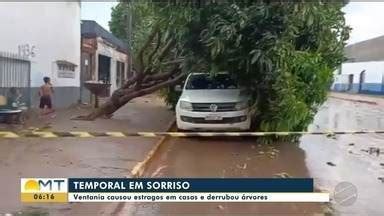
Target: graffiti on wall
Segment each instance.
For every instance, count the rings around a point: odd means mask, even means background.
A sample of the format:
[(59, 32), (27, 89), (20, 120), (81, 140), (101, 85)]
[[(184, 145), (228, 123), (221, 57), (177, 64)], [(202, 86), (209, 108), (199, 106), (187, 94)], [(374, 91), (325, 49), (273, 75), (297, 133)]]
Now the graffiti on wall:
[(28, 58), (32, 58), (36, 56), (36, 47), (35, 45), (27, 44), (22, 44), (18, 46), (18, 54), (23, 57)]

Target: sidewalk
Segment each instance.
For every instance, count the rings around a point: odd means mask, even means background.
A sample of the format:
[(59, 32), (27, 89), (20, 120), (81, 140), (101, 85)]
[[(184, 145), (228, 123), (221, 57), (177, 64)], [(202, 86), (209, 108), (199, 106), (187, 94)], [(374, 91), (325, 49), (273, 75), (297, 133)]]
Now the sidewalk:
[[(43, 210), (55, 214), (71, 215), (73, 212), (94, 215), (99, 214), (102, 209), (101, 205), (93, 205), (88, 203), (85, 208), (82, 204), (48, 205), (22, 205), (19, 200), (20, 188), (19, 182), (21, 177), (128, 177), (132, 168), (139, 162), (143, 160), (147, 154), (160, 138), (131, 137), (125, 138), (100, 138), (81, 139), (73, 138), (56, 138), (52, 139), (32, 138), (8, 139), (0, 140), (0, 169), (1, 173), (0, 184), (8, 186), (0, 188), (0, 213), (16, 212), (31, 207), (43, 208)], [(165, 131), (174, 118), (174, 114), (154, 94), (144, 97), (135, 99), (116, 112), (112, 119), (98, 119), (94, 121), (74, 121), (69, 118), (79, 114), (85, 114), (90, 111), (90, 108), (73, 107), (65, 110), (58, 110), (56, 118), (43, 120), (34, 115), (27, 123), (27, 129), (41, 128), (45, 130), (78, 131), (127, 131), (131, 132), (144, 131)], [(50, 123), (49, 127), (45, 126)]]
[(333, 92), (329, 92), (329, 97), (344, 100), (356, 102), (365, 103), (373, 105), (384, 105), (384, 96), (376, 95), (357, 94), (349, 93)]
[(143, 131), (162, 131), (166, 129), (168, 122), (175, 116), (172, 112), (166, 108), (162, 100), (155, 95), (150, 95), (134, 99), (115, 113), (111, 119), (99, 118), (93, 121), (81, 121), (71, 120), (72, 117), (89, 114), (93, 109), (90, 105), (84, 106), (78, 105), (70, 107), (66, 109), (60, 109), (56, 110), (54, 119), (47, 115), (42, 118), (39, 117), (39, 109), (31, 110), (27, 113), (28, 119), (24, 125), (9, 125), (1, 124), (0, 129), (13, 128), (28, 130), (35, 129), (66, 131), (88, 131), (92, 132), (107, 131), (128, 131), (132, 132)]

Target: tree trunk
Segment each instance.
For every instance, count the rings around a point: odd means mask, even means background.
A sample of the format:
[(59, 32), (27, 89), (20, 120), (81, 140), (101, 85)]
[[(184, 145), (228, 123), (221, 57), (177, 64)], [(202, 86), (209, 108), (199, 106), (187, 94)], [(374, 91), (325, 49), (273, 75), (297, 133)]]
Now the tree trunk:
[(181, 63), (182, 63), (184, 59), (181, 55), (182, 52), (177, 51), (178, 47), (175, 39), (171, 37), (163, 37), (163, 34), (160, 28), (160, 23), (156, 23), (148, 36), (145, 42), (139, 51), (135, 63), (135, 76), (131, 79), (126, 81), (122, 87), (113, 92), (112, 96), (103, 104), (88, 115), (75, 117), (74, 120), (93, 120), (102, 116), (110, 117), (112, 114), (131, 100), (138, 97), (152, 93), (162, 88), (174, 85), (181, 80), (186, 75), (182, 71)]
[[(140, 85), (136, 84), (132, 86), (126, 84), (133, 81), (128, 81), (123, 87), (114, 91), (111, 97), (106, 102), (89, 114), (84, 116), (78, 116), (73, 119), (76, 120), (86, 120), (91, 121), (103, 116), (107, 117), (111, 117), (113, 113), (119, 109), (133, 99), (138, 97), (152, 93), (162, 88), (174, 85), (180, 81), (181, 81), (185, 74), (181, 73), (174, 77), (170, 77), (169, 79), (160, 81), (161, 82), (155, 82), (155, 84), (149, 84), (145, 83)], [(131, 86), (128, 88), (124, 88), (124, 86)], [(138, 85), (141, 88), (137, 88)], [(147, 79), (150, 80), (152, 79)]]
[(107, 102), (103, 104), (91, 113), (87, 115), (83, 116), (79, 116), (74, 118), (74, 120), (87, 120), (91, 121), (103, 116), (108, 117), (109, 117), (116, 111), (124, 105), (124, 104), (119, 105), (113, 104), (111, 100), (108, 100)]

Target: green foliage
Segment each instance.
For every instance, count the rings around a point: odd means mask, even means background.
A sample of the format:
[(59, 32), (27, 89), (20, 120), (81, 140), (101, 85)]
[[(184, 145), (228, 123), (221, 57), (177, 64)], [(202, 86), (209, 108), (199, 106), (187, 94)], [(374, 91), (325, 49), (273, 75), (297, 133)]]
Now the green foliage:
[[(112, 18), (109, 24), (110, 29), (113, 34), (121, 39), (131, 43), (134, 54), (143, 44), (143, 42), (149, 34), (152, 28), (154, 23), (155, 18), (155, 9), (153, 5), (148, 2), (143, 1), (145, 2), (138, 4), (130, 4), (126, 2), (122, 2), (113, 7), (111, 16)], [(127, 40), (131, 39), (131, 41)]]
[[(165, 3), (159, 4), (148, 1), (144, 4), (136, 4), (135, 10), (140, 21), (135, 24), (134, 43), (140, 44), (140, 40), (146, 37), (155, 23), (160, 23), (163, 30), (178, 42), (178, 52), (183, 53), (185, 66), (185, 70), (193, 71), (198, 70), (205, 72), (215, 73), (219, 71), (227, 71), (233, 74), (241, 84), (250, 90), (256, 110), (254, 118), (256, 127), (260, 130), (267, 131), (281, 131), (304, 130), (311, 121), (319, 106), (324, 102), (333, 78), (333, 72), (344, 60), (343, 51), (350, 29), (346, 26), (343, 13), (340, 9), (345, 5), (341, 2), (329, 1), (314, 1), (307, 3), (264, 1), (247, 1), (222, 1), (215, 3), (208, 1), (198, 1), (200, 6), (193, 4), (186, 5)], [(165, 90), (166, 100), (170, 103), (175, 103), (177, 95), (169, 89)], [(114, 10), (111, 23), (119, 23), (119, 14)], [(120, 32), (111, 28), (113, 32)]]
[(163, 89), (160, 91), (160, 96), (164, 98), (165, 103), (173, 109), (171, 110), (174, 110), (179, 98), (181, 94), (181, 92), (175, 91), (176, 90), (172, 87), (168, 87)]
[(261, 2), (249, 4), (217, 4), (201, 9), (200, 20), (196, 19), (193, 26), (198, 26), (201, 30), (198, 36), (200, 44), (194, 44), (189, 48), (195, 51), (196, 55), (201, 56), (211, 67), (211, 72), (228, 71), (236, 76), (240, 82), (252, 92), (255, 105), (257, 111), (254, 117), (257, 128), (264, 131), (281, 131), (304, 130), (311, 121), (319, 106), (325, 101), (327, 93), (332, 81), (332, 72), (343, 60), (343, 48), (348, 37), (349, 28), (345, 26), (344, 17), (341, 11), (343, 3), (325, 3), (320, 1), (309, 3), (265, 3)]
[(129, 26), (128, 18), (127, 9), (125, 4), (118, 4), (114, 7), (112, 7), (112, 11), (111, 15), (112, 19), (109, 23), (109, 27), (111, 31), (117, 37), (126, 41), (127, 43), (128, 24)]

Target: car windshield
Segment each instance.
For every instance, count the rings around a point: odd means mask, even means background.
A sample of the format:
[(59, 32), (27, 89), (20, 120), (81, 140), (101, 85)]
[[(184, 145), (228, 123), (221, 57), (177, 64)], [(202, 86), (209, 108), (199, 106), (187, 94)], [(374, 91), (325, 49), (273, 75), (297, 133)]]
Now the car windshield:
[(214, 76), (211, 76), (207, 74), (195, 74), (190, 76), (188, 80), (186, 85), (186, 89), (191, 90), (212, 89), (236, 89), (239, 87), (238, 86), (234, 80), (228, 75), (230, 74), (218, 74)]

